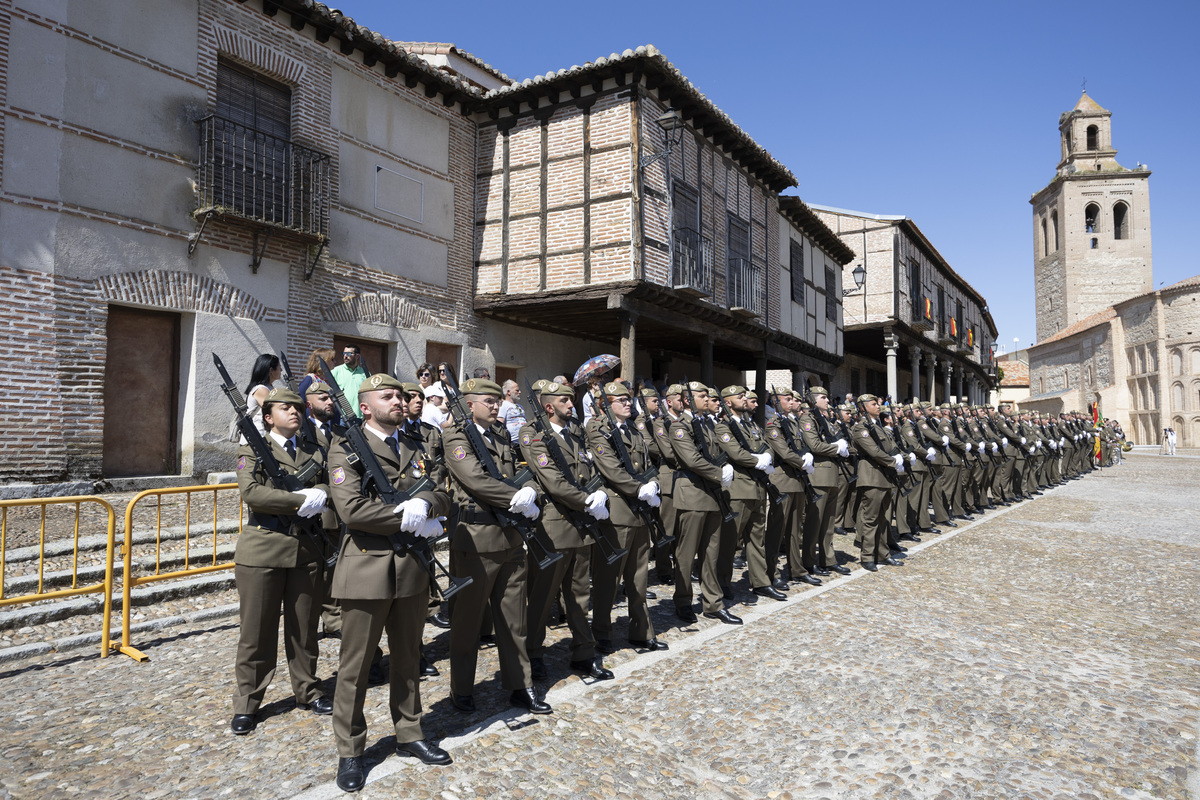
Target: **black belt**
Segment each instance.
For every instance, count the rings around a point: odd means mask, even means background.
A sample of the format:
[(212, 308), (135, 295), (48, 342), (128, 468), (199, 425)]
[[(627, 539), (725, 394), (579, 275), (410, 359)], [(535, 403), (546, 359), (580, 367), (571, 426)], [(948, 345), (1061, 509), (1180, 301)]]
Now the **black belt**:
[(472, 506), (460, 509), (458, 520), (465, 524), (481, 524), (500, 525), (499, 521), (491, 511)]
[(291, 529), (291, 524), (281, 517), (276, 515), (268, 515), (250, 511), (248, 517), (248, 524), (256, 526), (279, 533), (289, 533)]

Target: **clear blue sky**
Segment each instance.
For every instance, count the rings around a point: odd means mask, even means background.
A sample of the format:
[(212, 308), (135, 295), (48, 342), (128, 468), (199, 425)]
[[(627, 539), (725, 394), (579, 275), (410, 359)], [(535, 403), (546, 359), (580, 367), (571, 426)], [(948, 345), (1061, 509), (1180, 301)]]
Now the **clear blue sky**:
[(880, 214), (903, 214), (913, 218), (942, 254), (987, 299), (1007, 349), (1017, 336), (1023, 348), (1034, 339), (1031, 195), (1050, 181), (1059, 158), (1057, 119), (1077, 103), (1085, 77), (1091, 97), (1113, 113), (1113, 140), (1120, 164), (1149, 164), (1155, 287), (1200, 274), (1188, 207), (1200, 185), (1200, 2), (923, 2), (693, 2), (661, 3), (602, 0), (584, 3), (512, 2), (399, 3), (394, 0), (339, 0), (342, 13), (394, 40), (452, 42), (519, 80), (645, 44), (654, 44), (703, 92), (799, 178), (798, 194), (806, 201)]

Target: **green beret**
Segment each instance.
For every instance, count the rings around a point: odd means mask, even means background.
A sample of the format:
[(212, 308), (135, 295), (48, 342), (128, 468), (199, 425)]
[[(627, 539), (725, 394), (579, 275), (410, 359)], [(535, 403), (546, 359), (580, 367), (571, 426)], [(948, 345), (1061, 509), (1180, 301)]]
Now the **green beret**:
[(874, 401), (876, 402), (880, 401), (878, 397), (872, 394), (865, 394), (858, 396), (857, 401), (860, 403), (865, 403)]
[(264, 410), (271, 404), (293, 404), (299, 406), (303, 406), (304, 402), (298, 394), (289, 388), (273, 388), (268, 393), (262, 404)]
[(552, 382), (545, 379), (539, 379), (533, 383), (531, 387), (533, 392), (540, 394), (542, 393), (546, 385)]
[(837, 406), (839, 411), (853, 412), (856, 410), (852, 404), (847, 403), (843, 403)]
[(412, 394), (414, 393), (423, 395), (423, 389), (419, 384), (410, 382), (401, 382), (402, 390), (406, 393)]
[(359, 388), (358, 393), (361, 394), (365, 392), (387, 389), (389, 388), (404, 391), (404, 385), (396, 379), (385, 373), (375, 373), (363, 381)]
[(568, 384), (560, 384), (556, 382), (543, 380), (538, 382), (543, 385), (539, 389), (535, 383), (535, 389), (542, 398), (549, 397), (558, 397), (562, 396), (574, 398), (575, 394), (574, 387)]
[(803, 394), (797, 390), (791, 390), (790, 392), (786, 392), (794, 399), (801, 402), (806, 402)]
[(683, 386), (677, 383), (669, 385), (663, 396), (668, 397), (675, 395), (681, 395), (683, 392)]
[(746, 399), (752, 399), (757, 400), (758, 398), (756, 392), (747, 389), (746, 394)]
[(828, 390), (822, 387), (816, 386), (814, 387), (810, 387), (809, 391), (814, 397), (818, 395), (822, 395), (829, 396)]
[(687, 384), (687, 388), (694, 392), (698, 392), (709, 393), (709, 387), (698, 381), (692, 381)]
[(331, 387), (326, 383), (322, 381), (313, 381), (306, 390), (306, 395), (310, 395), (324, 393), (332, 393)]
[(462, 394), (487, 395), (498, 398), (502, 397), (502, 391), (500, 386), (491, 380), (480, 378), (472, 378), (465, 381), (460, 387)]
[(951, 407), (949, 403), (944, 402), (938, 406), (939, 410), (949, 410)]
[(718, 391), (715, 386), (709, 386), (705, 388), (707, 392), (710, 397), (718, 397)]
[(723, 388), (720, 393), (721, 397), (726, 398), (740, 394), (745, 394), (747, 391), (746, 387), (735, 384)]
[(619, 397), (626, 396), (630, 396), (630, 390), (622, 383), (614, 381), (604, 385), (603, 389), (605, 396), (614, 396)]
[(656, 389), (652, 388), (643, 388), (641, 391), (641, 396), (648, 399), (652, 398), (657, 399), (658, 395)]

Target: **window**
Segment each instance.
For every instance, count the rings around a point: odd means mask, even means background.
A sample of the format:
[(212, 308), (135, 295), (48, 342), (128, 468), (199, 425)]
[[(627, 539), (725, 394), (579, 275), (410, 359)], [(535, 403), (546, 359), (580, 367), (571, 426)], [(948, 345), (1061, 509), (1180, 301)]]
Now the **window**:
[(1099, 150), (1099, 130), (1097, 125), (1089, 125), (1086, 131), (1087, 143), (1087, 151)]
[(1090, 249), (1098, 249), (1098, 239), (1093, 237), (1090, 241)]
[(956, 337), (962, 337), (963, 325), (963, 309), (961, 301), (956, 301), (956, 310), (955, 319), (956, 327), (954, 332)]
[(238, 210), (242, 215), (273, 222), (285, 222), (289, 177), (289, 154), (291, 95), (289, 87), (224, 61), (218, 61), (215, 114), (220, 126), (214, 133), (223, 151), (215, 182), (216, 204)]
[(1051, 213), (1051, 239), (1053, 246), (1053, 252), (1057, 252), (1059, 248), (1059, 230), (1057, 210)]
[(1099, 232), (1098, 221), (1100, 210), (1099, 206), (1094, 203), (1089, 203), (1085, 208), (1085, 233), (1095, 233)]
[(1049, 255), (1050, 251), (1050, 246), (1047, 221), (1044, 217), (1041, 221), (1041, 226), (1042, 244), (1043, 256)]
[(791, 300), (801, 306), (805, 306), (805, 290), (804, 253), (803, 243), (792, 239), (789, 243), (789, 265), (791, 272)]
[(1122, 202), (1118, 202), (1113, 208), (1113, 229), (1114, 239), (1129, 239), (1128, 216), (1128, 206)]
[(827, 320), (836, 323), (838, 318), (838, 309), (836, 280), (834, 271), (831, 267), (826, 267), (825, 272), (825, 289), (826, 295), (825, 300)]
[(944, 287), (939, 286), (937, 290), (938, 318), (938, 328), (940, 333), (945, 333), (948, 325), (947, 318), (947, 312)]
[(921, 290), (920, 267), (918, 261), (912, 260), (909, 266), (910, 278), (909, 282), (912, 311), (912, 320), (920, 320), (922, 317), (921, 300)]
[(1181, 352), (1176, 350), (1171, 353), (1172, 373), (1174, 375), (1178, 375), (1182, 374), (1183, 366), (1183, 360)]
[(675, 229), (688, 229), (698, 231), (700, 227), (698, 194), (692, 188), (678, 181), (673, 181), (673, 220)]

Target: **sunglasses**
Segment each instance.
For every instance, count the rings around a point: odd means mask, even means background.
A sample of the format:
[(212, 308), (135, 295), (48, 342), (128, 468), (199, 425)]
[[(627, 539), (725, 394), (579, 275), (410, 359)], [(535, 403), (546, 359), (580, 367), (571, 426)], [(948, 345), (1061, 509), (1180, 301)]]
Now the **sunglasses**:
[(418, 377), (431, 377), (431, 373), (428, 371), (425, 371), (418, 373)]

